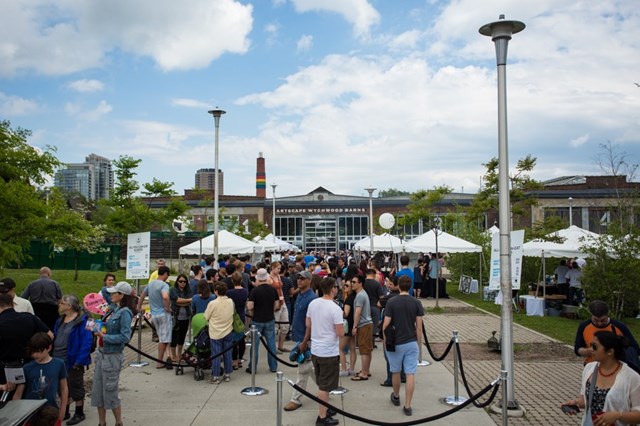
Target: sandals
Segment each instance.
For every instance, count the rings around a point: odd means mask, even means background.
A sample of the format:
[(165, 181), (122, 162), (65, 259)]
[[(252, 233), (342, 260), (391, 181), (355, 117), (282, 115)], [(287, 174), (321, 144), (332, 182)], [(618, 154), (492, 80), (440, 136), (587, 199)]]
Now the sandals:
[(368, 376), (354, 375), (355, 376), (351, 377), (351, 381), (366, 381), (368, 380)]

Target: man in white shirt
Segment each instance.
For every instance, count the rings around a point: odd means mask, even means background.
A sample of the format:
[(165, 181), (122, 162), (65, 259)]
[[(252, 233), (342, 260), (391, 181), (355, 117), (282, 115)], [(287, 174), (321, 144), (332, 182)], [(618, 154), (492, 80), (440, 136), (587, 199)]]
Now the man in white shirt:
[[(317, 396), (323, 401), (328, 402), (330, 391), (338, 387), (339, 381), (339, 340), (344, 334), (343, 312), (333, 300), (338, 291), (338, 286), (334, 278), (325, 277), (320, 284), (324, 297), (315, 299), (310, 303), (307, 311), (305, 336), (299, 347), (301, 351), (307, 350), (307, 344), (311, 341), (312, 360), (317, 383), (319, 390)], [(319, 414), (316, 420), (316, 426), (331, 425), (336, 425), (340, 422), (327, 414), (327, 407), (319, 403)]]
[(24, 312), (34, 314), (34, 311), (30, 301), (21, 297), (17, 296), (15, 291), (16, 285), (15, 281), (10, 278), (4, 278), (0, 281), (4, 286), (5, 288), (9, 289), (9, 292), (13, 297), (14, 310), (17, 312)]

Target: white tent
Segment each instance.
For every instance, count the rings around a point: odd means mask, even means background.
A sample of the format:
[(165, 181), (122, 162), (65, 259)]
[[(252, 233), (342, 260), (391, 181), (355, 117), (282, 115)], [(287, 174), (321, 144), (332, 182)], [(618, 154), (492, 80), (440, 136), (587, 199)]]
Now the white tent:
[(581, 248), (587, 246), (595, 241), (600, 235), (586, 230), (573, 225), (568, 228), (548, 234), (547, 237), (561, 237), (565, 241), (560, 243), (545, 241), (539, 239), (530, 241), (523, 245), (524, 256), (537, 257), (544, 255), (546, 257), (586, 257), (590, 255)]
[[(481, 246), (471, 243), (443, 231), (438, 231), (438, 244), (437, 251), (441, 253), (453, 253), (476, 252), (482, 252)], [(429, 252), (436, 253), (436, 237), (433, 229), (429, 231), (404, 243), (403, 247), (405, 252), (412, 252), (425, 253)]]
[[(264, 248), (261, 246), (225, 230), (220, 230), (218, 240), (218, 252), (221, 254), (245, 254), (260, 253), (264, 252)], [(180, 247), (179, 252), (180, 255), (200, 255), (200, 253), (208, 255), (212, 255), (214, 251), (214, 236), (213, 234), (206, 237), (201, 240), (195, 241), (187, 245)]]
[[(399, 238), (384, 232), (382, 235), (373, 235), (373, 246), (374, 252), (381, 252), (385, 251), (390, 252), (402, 252), (402, 240)], [(366, 237), (355, 243), (352, 248), (355, 250), (368, 251), (371, 249), (370, 238)]]
[(265, 246), (265, 250), (277, 250), (281, 251), (290, 250), (294, 250), (296, 251), (300, 249), (296, 246), (275, 236), (271, 233), (263, 238), (257, 237), (252, 240), (261, 245)]

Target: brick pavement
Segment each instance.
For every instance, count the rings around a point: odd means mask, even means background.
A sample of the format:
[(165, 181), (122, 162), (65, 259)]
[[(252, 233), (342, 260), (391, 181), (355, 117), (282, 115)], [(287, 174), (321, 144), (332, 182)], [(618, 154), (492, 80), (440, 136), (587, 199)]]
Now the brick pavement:
[[(540, 360), (540, 362), (520, 361), (515, 353), (514, 358), (515, 393), (517, 401), (527, 410), (524, 418), (509, 418), (509, 424), (517, 426), (524, 425), (580, 425), (580, 417), (570, 417), (563, 414), (559, 408), (560, 402), (574, 397), (579, 393), (582, 368), (582, 360), (576, 357), (575, 361)], [(460, 343), (476, 343), (485, 344), (493, 331), (498, 331), (499, 338), (500, 320), (498, 316), (475, 309), (463, 309), (470, 306), (455, 299), (445, 299), (440, 301), (440, 307), (451, 308), (457, 313), (452, 314), (428, 312), (436, 305), (434, 300), (423, 300), (423, 305), (428, 309), (425, 318), (425, 327), (430, 343), (447, 343), (451, 338), (452, 330), (458, 330)], [(467, 380), (472, 392), (476, 392), (499, 375), (501, 361), (484, 360), (480, 361), (476, 360), (465, 362), (462, 351), (463, 365)], [(553, 339), (514, 323), (513, 328), (513, 343), (518, 344), (539, 342), (543, 343), (558, 342)], [(453, 373), (453, 354), (451, 352), (442, 364)], [(501, 415), (489, 413), (498, 426), (502, 424)], [(466, 394), (461, 381), (460, 386), (461, 394)]]

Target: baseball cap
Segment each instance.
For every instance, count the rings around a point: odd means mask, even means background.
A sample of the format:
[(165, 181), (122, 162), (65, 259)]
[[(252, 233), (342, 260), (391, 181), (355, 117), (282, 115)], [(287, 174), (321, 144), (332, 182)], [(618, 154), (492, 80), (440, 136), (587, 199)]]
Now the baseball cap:
[(312, 276), (308, 271), (303, 271), (296, 274), (298, 278), (308, 279), (311, 280)]
[(262, 268), (260, 268), (257, 272), (256, 276), (256, 280), (261, 281), (267, 281), (269, 277), (269, 274), (266, 269)]
[(132, 288), (130, 284), (124, 281), (122, 281), (111, 287), (107, 287), (107, 292), (112, 293), (121, 293), (127, 295), (131, 295), (132, 291)]

